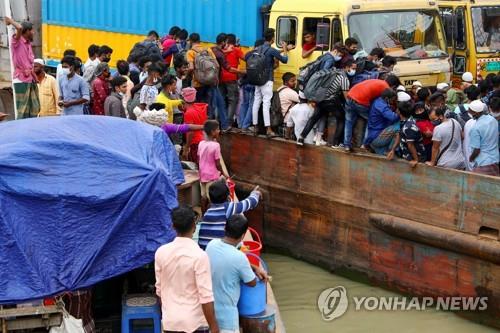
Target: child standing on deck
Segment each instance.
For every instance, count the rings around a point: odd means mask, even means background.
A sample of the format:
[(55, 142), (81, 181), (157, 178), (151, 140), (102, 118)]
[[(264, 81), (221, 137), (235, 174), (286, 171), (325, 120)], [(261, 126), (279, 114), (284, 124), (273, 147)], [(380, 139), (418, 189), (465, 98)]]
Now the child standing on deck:
[(206, 136), (205, 140), (201, 141), (198, 147), (199, 169), (201, 193), (201, 206), (202, 212), (206, 211), (208, 205), (209, 195), (209, 189), (213, 182), (217, 181), (222, 175), (229, 179), (229, 177), (222, 168), (220, 145), (217, 141), (220, 134), (219, 123), (214, 120), (207, 120), (204, 125), (204, 131)]
[(229, 196), (230, 192), (225, 180), (221, 179), (213, 183), (209, 188), (209, 192), (211, 203), (209, 208), (204, 215), (200, 223), (199, 238), (199, 246), (204, 250), (210, 241), (214, 239), (220, 239), (224, 237), (226, 224), (227, 220), (233, 215), (238, 214), (242, 214), (256, 207), (262, 195), (257, 186), (245, 200), (238, 202), (231, 202)]

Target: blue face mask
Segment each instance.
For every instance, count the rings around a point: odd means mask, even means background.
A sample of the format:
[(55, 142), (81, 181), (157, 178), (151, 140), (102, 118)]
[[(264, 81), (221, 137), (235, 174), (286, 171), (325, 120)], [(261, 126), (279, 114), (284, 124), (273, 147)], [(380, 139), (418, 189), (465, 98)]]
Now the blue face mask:
[(435, 126), (436, 126), (440, 125), (442, 121), (439, 119), (437, 119), (430, 122)]
[(341, 60), (343, 58), (340, 56), (334, 56), (334, 60), (337, 62)]
[(353, 76), (356, 74), (356, 70), (352, 69), (348, 71), (347, 74), (347, 75), (352, 77)]

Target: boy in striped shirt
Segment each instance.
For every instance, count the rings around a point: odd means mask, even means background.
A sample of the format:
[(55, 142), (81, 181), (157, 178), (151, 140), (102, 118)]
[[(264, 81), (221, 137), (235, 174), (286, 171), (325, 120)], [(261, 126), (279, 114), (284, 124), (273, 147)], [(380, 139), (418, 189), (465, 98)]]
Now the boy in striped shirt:
[(204, 250), (210, 241), (214, 239), (220, 239), (224, 237), (226, 221), (234, 214), (242, 214), (256, 207), (262, 195), (257, 186), (251, 193), (249, 197), (242, 201), (236, 203), (229, 200), (229, 189), (224, 180), (220, 180), (213, 183), (209, 189), (209, 194), (211, 202), (210, 206), (204, 215), (200, 223), (199, 238), (199, 246)]

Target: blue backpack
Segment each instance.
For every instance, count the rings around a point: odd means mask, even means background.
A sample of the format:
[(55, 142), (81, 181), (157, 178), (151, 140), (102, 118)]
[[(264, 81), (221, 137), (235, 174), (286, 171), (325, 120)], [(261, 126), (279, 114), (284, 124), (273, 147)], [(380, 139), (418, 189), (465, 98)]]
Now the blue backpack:
[(364, 71), (355, 75), (352, 80), (351, 84), (351, 88), (357, 84), (362, 82), (366, 80), (373, 79), (378, 79), (380, 74), (377, 70), (372, 70), (374, 71)]

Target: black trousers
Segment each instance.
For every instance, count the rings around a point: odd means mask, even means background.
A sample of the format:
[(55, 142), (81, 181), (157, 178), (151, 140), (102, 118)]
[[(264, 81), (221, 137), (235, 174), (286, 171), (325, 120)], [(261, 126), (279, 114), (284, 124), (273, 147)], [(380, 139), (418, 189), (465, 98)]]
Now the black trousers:
[(304, 129), (301, 134), (301, 138), (306, 138), (309, 133), (314, 127), (319, 120), (324, 116), (326, 117), (331, 111), (338, 110), (342, 110), (341, 104), (337, 102), (332, 100), (333, 101), (324, 101), (319, 103), (310, 119), (308, 121)]

